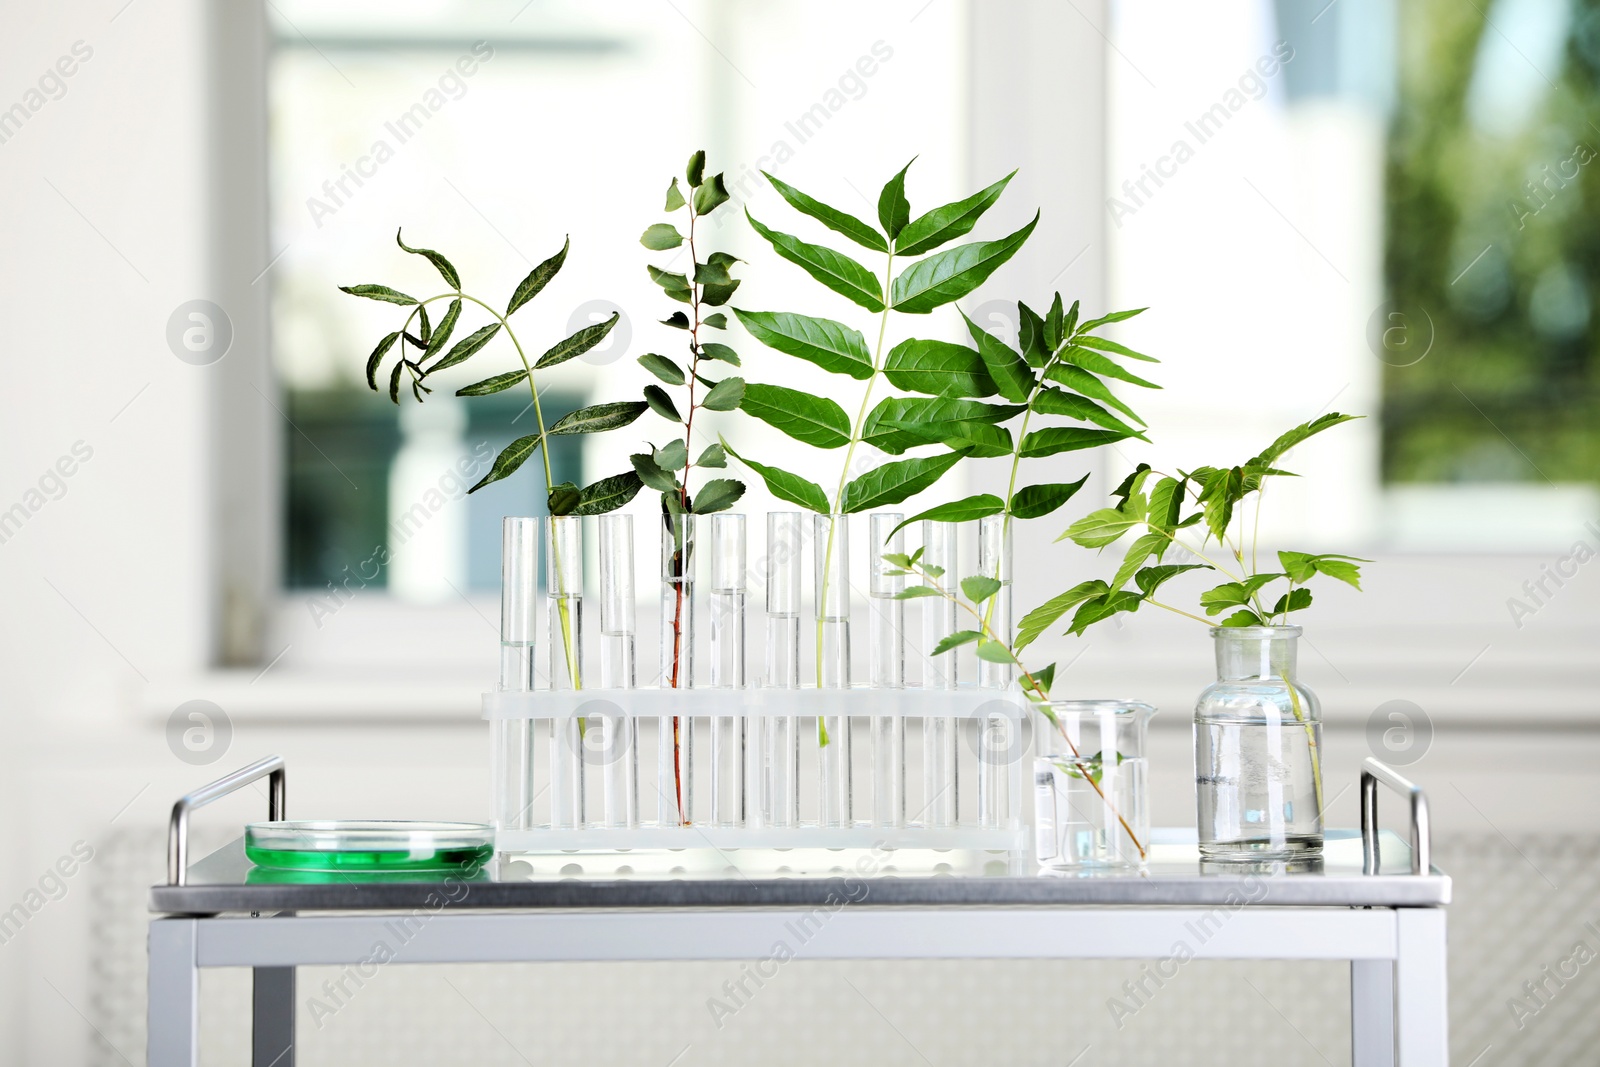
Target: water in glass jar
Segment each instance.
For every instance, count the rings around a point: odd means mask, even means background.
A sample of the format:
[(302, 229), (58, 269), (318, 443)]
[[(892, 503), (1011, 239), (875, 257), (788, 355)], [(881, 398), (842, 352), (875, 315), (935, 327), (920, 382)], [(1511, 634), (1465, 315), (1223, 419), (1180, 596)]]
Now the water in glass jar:
[(1197, 774), (1198, 831), (1200, 850), (1206, 855), (1285, 855), (1321, 849), (1322, 825), (1313, 751), (1321, 751), (1321, 722), (1303, 723), (1272, 718), (1201, 716), (1195, 721)]

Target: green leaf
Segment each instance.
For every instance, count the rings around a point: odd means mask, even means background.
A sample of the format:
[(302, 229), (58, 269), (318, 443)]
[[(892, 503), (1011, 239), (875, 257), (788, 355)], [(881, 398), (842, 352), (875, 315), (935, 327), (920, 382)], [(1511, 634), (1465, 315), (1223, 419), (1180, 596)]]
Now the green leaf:
[(639, 357), (637, 362), (660, 380), (674, 386), (681, 386), (687, 381), (684, 372), (676, 362), (667, 357), (654, 353), (648, 353)]
[(1048, 427), (1028, 432), (1022, 439), (1019, 455), (1024, 458), (1034, 458), (1090, 448), (1126, 439), (1132, 435), (1128, 433), (1110, 430), (1069, 427)]
[(519, 384), (527, 378), (528, 373), (525, 368), (493, 376), (458, 390), (455, 395), (468, 397), (490, 395), (510, 388)]
[(1236, 612), (1220, 622), (1221, 627), (1240, 627), (1265, 625), (1258, 615), (1253, 611), (1246, 609)]
[(964, 312), (960, 312), (975, 343), (981, 358), (1000, 395), (1007, 400), (1020, 403), (1026, 401), (1035, 384), (1034, 376), (1024, 358), (1000, 340), (978, 326)]
[(1133, 350), (1119, 343), (1098, 337), (1088, 335), (1080, 331), (1074, 340), (1077, 345), (1148, 362), (1161, 362), (1156, 358)]
[(1058, 350), (1069, 332), (1065, 326), (1065, 315), (1061, 294), (1056, 292), (1045, 318), (1045, 341), (1051, 352)]
[(702, 408), (714, 411), (729, 411), (739, 408), (745, 394), (746, 384), (741, 377), (729, 377), (715, 384), (707, 393), (701, 403)]
[(1131, 591), (1122, 591), (1106, 594), (1083, 603), (1076, 612), (1068, 630), (1069, 633), (1080, 635), (1091, 625), (1112, 617), (1121, 612), (1136, 612), (1143, 600), (1140, 595)]
[(1140, 314), (1148, 308), (1139, 308), (1115, 312), (1086, 322), (1079, 328), (1080, 332), (1087, 333), (1103, 325), (1127, 320)]
[(419, 305), (417, 309), (417, 315), (420, 321), (418, 333), (425, 347), (431, 344), (432, 330), (429, 319), (429, 315), (425, 305)]
[(722, 440), (724, 449), (762, 477), (769, 491), (778, 498), (795, 504), (814, 512), (826, 514), (830, 510), (824, 491), (816, 484), (804, 478), (778, 468), (764, 465), (739, 455)]
[(1071, 336), (1074, 332), (1078, 321), (1080, 304), (1079, 300), (1074, 300), (1065, 317), (1062, 327), (1064, 337)]
[(1051, 386), (1039, 391), (1035, 397), (1032, 409), (1035, 413), (1062, 416), (1093, 424), (1144, 440), (1142, 433), (1088, 399)]
[(1078, 545), (1088, 548), (1099, 548), (1113, 543), (1130, 529), (1139, 524), (1139, 520), (1111, 507), (1094, 511), (1071, 524), (1057, 540), (1068, 538)]
[(975, 194), (962, 200), (933, 209), (908, 224), (896, 237), (896, 256), (916, 256), (931, 250), (970, 231), (981, 216), (997, 199), (1016, 172), (1015, 170), (1003, 178)]
[(1134, 471), (1130, 472), (1116, 488), (1112, 491), (1111, 496), (1119, 501), (1119, 506), (1125, 504), (1136, 494), (1142, 495), (1141, 491), (1143, 484), (1149, 477), (1152, 469), (1150, 464), (1141, 462), (1137, 466)]
[(582, 501), (582, 493), (575, 483), (568, 481), (550, 487), (547, 494), (547, 508), (552, 516), (565, 516), (573, 514)]
[(369, 357), (366, 366), (366, 379), (372, 391), (377, 391), (376, 374), (384, 357), (400, 336), (400, 330), (389, 334), (380, 341)]
[(698, 216), (707, 216), (728, 200), (729, 196), (724, 181), (724, 175), (719, 172), (711, 177), (696, 188), (693, 197), (694, 210)]
[(1128, 371), (1108, 357), (1084, 347), (1074, 345), (1068, 347), (1064, 352), (1062, 358), (1068, 362), (1100, 376), (1118, 379), (1141, 387), (1157, 389), (1161, 387)]
[(943, 397), (983, 397), (995, 394), (995, 384), (978, 352), (965, 346), (942, 341), (916, 339), (903, 340), (891, 349), (886, 358), (884, 372), (889, 381), (898, 388)]
[(1290, 551), (1278, 551), (1278, 557), (1285, 572), (1293, 583), (1304, 583), (1314, 575), (1317, 569), (1315, 555)]
[(441, 254), (431, 249), (415, 248), (406, 245), (401, 236), (401, 229), (397, 229), (396, 241), (399, 246), (406, 252), (423, 256), (431, 262), (444, 280), (451, 288), (459, 292), (461, 288), (461, 281), (458, 273), (451, 263)]
[(703, 286), (701, 297), (702, 303), (711, 306), (720, 306), (727, 303), (741, 284), (739, 280), (735, 279), (726, 284), (707, 284)]
[(642, 246), (652, 250), (666, 250), (678, 247), (685, 241), (683, 236), (671, 223), (659, 223), (649, 226), (643, 233), (640, 239)]
[(1087, 475), (1072, 483), (1043, 483), (1020, 488), (1012, 497), (1011, 514), (1018, 519), (1034, 519), (1050, 514), (1067, 502), (1087, 482)]
[(568, 238), (559, 252), (536, 266), (529, 273), (519, 284), (507, 305), (506, 316), (508, 317), (535, 297), (561, 269), (570, 247), (570, 238)]
[(1046, 345), (1044, 320), (1034, 311), (1019, 300), (1018, 304), (1019, 318), (1019, 345), (1031, 367), (1041, 367), (1045, 365), (1053, 350)]
[(979, 642), (975, 652), (979, 659), (990, 662), (1004, 664), (1013, 664), (1013, 658), (1003, 642), (987, 638)]
[(682, 418), (670, 396), (659, 386), (652, 384), (644, 387), (643, 394), (650, 409), (669, 421), (681, 423)]
[(1145, 533), (1136, 538), (1131, 544), (1110, 585), (1113, 590), (1121, 590), (1124, 585), (1153, 556), (1159, 560), (1161, 554), (1170, 542), (1160, 533)]
[(850, 514), (899, 503), (931, 486), (963, 457), (960, 453), (952, 452), (941, 455), (892, 461), (870, 471), (846, 484), (840, 511)]
[(458, 298), (452, 300), (443, 319), (430, 334), (427, 346), (418, 362), (427, 360), (438, 354), (448, 342), (459, 319), (462, 309), (462, 301)]
[(681, 311), (675, 311), (666, 320), (660, 320), (662, 324), (675, 328), (687, 331), (691, 329), (691, 324), (687, 315)]
[(401, 375), (405, 368), (406, 363), (403, 359), (395, 365), (391, 374), (389, 386), (389, 395), (392, 402), (398, 406), (399, 387)]
[(858, 262), (828, 248), (803, 242), (794, 236), (771, 230), (754, 219), (747, 210), (747, 218), (755, 230), (772, 245), (779, 255), (801, 267), (817, 281), (869, 311), (875, 313), (883, 310), (884, 305), (881, 287), (876, 277)]
[[(981, 632), (976, 630), (959, 630), (942, 637), (928, 655), (937, 656), (963, 645), (979, 641), (983, 636)], [(934, 595), (939, 595), (936, 590)]]
[(848, 416), (841, 406), (829, 398), (814, 396), (791, 388), (747, 382), (741, 407), (746, 412), (800, 441), (821, 448), (836, 448), (848, 444), (850, 437), (850, 424)]
[(476, 491), (515, 472), (539, 446), (541, 438), (540, 434), (531, 434), (514, 441), (499, 453), (491, 468), (480, 481), (469, 489), (469, 493)]
[(644, 484), (636, 472), (628, 472), (603, 478), (582, 489), (578, 503), (569, 514), (575, 515), (596, 515), (611, 512), (629, 503), (639, 492)]
[(761, 172), (785, 200), (793, 207), (870, 250), (887, 253), (888, 246), (882, 235), (867, 223), (854, 216), (818, 201), (769, 173)]
[(1110, 589), (1104, 581), (1095, 579), (1084, 582), (1049, 600), (1026, 614), (1018, 625), (1017, 635), (1013, 643), (1014, 650), (1019, 653), (1070, 610), (1087, 600), (1107, 593)]
[(548, 429), (549, 436), (597, 433), (627, 426), (638, 419), (646, 409), (647, 404), (637, 401), (603, 403), (582, 408), (565, 415)]
[(1000, 513), (1005, 509), (1000, 497), (990, 494), (978, 494), (955, 501), (938, 505), (910, 517), (898, 524), (891, 534), (920, 521), (957, 523), (971, 521)]
[(727, 464), (727, 454), (721, 443), (713, 443), (707, 447), (695, 461), (695, 466), (707, 468), (724, 468)]
[(930, 423), (912, 421), (895, 423), (892, 427), (930, 444), (940, 443), (953, 450), (963, 451), (970, 456), (982, 458), (994, 458), (1011, 456), (1013, 444), (1009, 430), (984, 422), (970, 422), (954, 421)]
[(1162, 565), (1143, 568), (1136, 573), (1134, 577), (1137, 587), (1146, 598), (1152, 597), (1162, 584), (1181, 573), (1198, 569), (1212, 569), (1205, 564), (1184, 564), (1182, 565)]
[(1288, 612), (1307, 608), (1311, 605), (1313, 597), (1310, 590), (1302, 587), (1296, 587), (1280, 597), (1271, 611), (1271, 615), (1282, 615)]
[(1319, 572), (1348, 584), (1359, 590), (1361, 588), (1359, 579), (1360, 575), (1359, 569), (1354, 562), (1349, 562), (1352, 558), (1348, 557), (1320, 556), (1317, 560), (1316, 567)]
[(1044, 373), (1046, 378), (1066, 386), (1071, 392), (1098, 400), (1115, 408), (1141, 427), (1146, 424), (1097, 377), (1089, 372), (1073, 365), (1057, 361)]
[(363, 284), (349, 287), (339, 286), (340, 291), (359, 297), (406, 306), (418, 305), (419, 300), (386, 286), (373, 284)]
[(904, 182), (906, 173), (915, 157), (884, 186), (880, 194), (877, 208), (880, 224), (891, 240), (896, 240), (909, 221), (910, 215), (910, 208), (904, 192)]
[(667, 296), (680, 302), (687, 303), (691, 300), (693, 291), (686, 275), (666, 271), (651, 265), (647, 265), (647, 270), (652, 280), (661, 287)]
[(462, 363), (480, 350), (494, 337), (501, 327), (498, 322), (483, 327), (469, 335), (451, 348), (448, 353), (428, 370), (429, 375)]
[(535, 370), (557, 365), (590, 351), (606, 337), (620, 319), (620, 312), (614, 312), (607, 320), (584, 327), (556, 344), (541, 356), (534, 365)]
[(1301, 442), (1325, 430), (1360, 417), (1335, 412), (1326, 414), (1292, 429), (1283, 434), (1261, 453), (1249, 462), (1250, 467), (1269, 467), (1285, 453)]
[(929, 442), (923, 433), (911, 433), (898, 427), (907, 423), (927, 424), (959, 422), (977, 422), (1000, 423), (1025, 410), (1018, 406), (993, 405), (970, 399), (935, 397), (890, 397), (882, 400), (874, 407), (863, 424), (861, 441), (890, 454), (898, 455)]
[(1230, 582), (1224, 583), (1204, 592), (1200, 595), (1199, 602), (1207, 615), (1214, 615), (1231, 607), (1247, 605), (1258, 590), (1270, 582), (1287, 576), (1282, 574), (1251, 575), (1242, 582)]
[[(705, 316), (702, 321), (702, 325), (721, 330), (725, 330), (727, 326), (726, 314), (719, 312)], [(737, 364), (737, 360), (733, 361)]]
[(1003, 587), (1003, 583), (997, 579), (986, 575), (975, 575), (962, 579), (960, 585), (964, 595), (975, 604), (981, 604), (1000, 591)]
[(686, 178), (689, 185), (693, 188), (698, 188), (703, 181), (705, 158), (705, 152), (702, 148), (691, 155), (686, 168)]
[(654, 459), (658, 465), (667, 470), (676, 470), (684, 467), (687, 462), (687, 446), (682, 439), (675, 439), (660, 448), (654, 449), (652, 453)]
[(728, 345), (718, 342), (705, 342), (700, 345), (700, 353), (702, 357), (726, 362), (734, 366), (740, 366), (740, 359), (736, 352)]
[(694, 496), (692, 511), (696, 514), (707, 514), (726, 510), (739, 500), (745, 492), (744, 484), (736, 480), (723, 478), (708, 480)]
[(963, 297), (977, 288), (997, 269), (1012, 257), (1033, 231), (1039, 221), (1037, 212), (1034, 219), (1023, 228), (997, 241), (961, 245), (918, 261), (893, 280), (890, 295), (891, 306), (904, 313), (920, 314)]
[(660, 465), (651, 453), (638, 453), (630, 455), (630, 460), (643, 484), (664, 494), (670, 495), (678, 493), (679, 485), (675, 476)]
[(756, 312), (734, 308), (734, 313), (747, 330), (760, 342), (781, 352), (804, 359), (831, 372), (846, 374), (857, 380), (865, 380), (873, 376), (873, 363), (864, 338), (859, 331), (833, 320), (785, 312)]
[(712, 256), (710, 261), (696, 264), (693, 279), (694, 283), (713, 286), (734, 284), (734, 280), (729, 273), (729, 268), (732, 262), (739, 262), (736, 258), (724, 253), (717, 253)]
[(683, 207), (686, 201), (678, 185), (677, 177), (673, 177), (665, 196), (665, 210), (670, 212), (675, 211)]
[(1176, 529), (1181, 517), (1181, 509), (1184, 497), (1184, 482), (1169, 476), (1162, 476), (1151, 493), (1147, 516), (1147, 520), (1154, 529), (1170, 533)]
[(902, 600), (931, 597), (944, 597), (943, 593), (932, 587), (925, 585), (921, 586), (911, 586), (904, 589), (895, 594), (893, 599)]

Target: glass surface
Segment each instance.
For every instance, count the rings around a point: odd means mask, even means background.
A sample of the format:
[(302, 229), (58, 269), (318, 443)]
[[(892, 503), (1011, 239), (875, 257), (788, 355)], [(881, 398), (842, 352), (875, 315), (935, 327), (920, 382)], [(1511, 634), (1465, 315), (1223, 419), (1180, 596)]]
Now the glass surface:
[(1149, 860), (1151, 844), (1148, 803), (1146, 740), (1148, 722), (1156, 711), (1148, 705), (1130, 700), (1057, 701), (1033, 710), (1037, 756), (1033, 762), (1036, 824), (1036, 855), (1042, 866), (1060, 869), (1104, 867), (1139, 867)]
[(493, 828), (483, 824), (446, 822), (415, 822), (376, 820), (315, 820), (251, 823), (245, 828), (245, 853), (260, 867), (314, 871), (437, 871), (481, 868), (493, 855)]
[(1219, 679), (1200, 694), (1194, 718), (1199, 844), (1203, 853), (1212, 857), (1279, 857), (1320, 850), (1323, 838), (1322, 728), (1319, 701), (1294, 676), (1299, 627), (1213, 628)]

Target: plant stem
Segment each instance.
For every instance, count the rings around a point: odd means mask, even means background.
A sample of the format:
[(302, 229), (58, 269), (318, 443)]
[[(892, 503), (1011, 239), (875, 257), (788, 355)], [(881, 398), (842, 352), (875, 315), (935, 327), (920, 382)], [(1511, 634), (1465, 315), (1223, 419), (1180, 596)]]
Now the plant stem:
[(1202, 623), (1210, 627), (1214, 627), (1219, 624), (1214, 620), (1209, 620), (1174, 607), (1154, 600), (1147, 597), (1146, 602), (1154, 606)]
[[(816, 622), (816, 683), (820, 689), (823, 681), (824, 621), (819, 614), (825, 610), (837, 524), (840, 520), (843, 497), (848, 481), (855, 448), (860, 441), (876, 381), (882, 369), (882, 354), (891, 306), (887, 300), (892, 284), (892, 266), (894, 255), (892, 247), (887, 254), (883, 290), (885, 297), (872, 368), (861, 404), (853, 426), (831, 512), (829, 532), (825, 547), (818, 593), (821, 602), (817, 606), (819, 616)], [(829, 743), (824, 719), (818, 716), (818, 746), (825, 746)]]
[[(696, 214), (692, 201), (689, 205), (689, 235), (691, 294), (690, 367), (687, 384), (689, 389), (688, 412), (684, 433), (685, 459), (679, 486), (679, 506), (686, 515), (690, 508), (689, 480), (693, 462), (690, 452), (692, 441), (692, 427), (696, 409), (695, 398), (696, 376), (701, 355), (698, 341), (701, 307), (701, 286), (692, 280), (697, 268), (695, 245)], [(688, 544), (674, 553), (674, 569), (677, 573), (673, 626), (673, 650), (670, 685), (674, 689), (680, 686), (683, 649), (683, 627), (685, 604), (684, 568)], [(687, 826), (690, 821), (684, 806), (681, 755), (681, 718), (674, 716), (672, 722), (674, 761), (674, 784), (680, 823)], [(668, 512), (664, 518), (676, 547), (680, 529), (673, 528), (673, 518)]]

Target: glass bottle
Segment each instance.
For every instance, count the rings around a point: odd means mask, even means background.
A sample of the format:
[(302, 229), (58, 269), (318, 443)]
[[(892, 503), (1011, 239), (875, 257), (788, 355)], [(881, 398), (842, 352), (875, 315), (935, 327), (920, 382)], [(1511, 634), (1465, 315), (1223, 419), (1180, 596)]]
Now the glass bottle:
[[(883, 512), (870, 515), (870, 570), (869, 593), (870, 627), (870, 684), (873, 689), (900, 690), (905, 686), (905, 601), (896, 597), (905, 587), (905, 575), (893, 573), (902, 569), (884, 559), (885, 554), (904, 554), (904, 532), (900, 529), (903, 513)], [(906, 808), (905, 767), (905, 717), (898, 715), (874, 716), (872, 737), (874, 790), (873, 826), (903, 827)]]
[(1036, 855), (1042, 866), (1060, 869), (1107, 867), (1138, 868), (1147, 862), (1150, 842), (1146, 747), (1147, 726), (1156, 709), (1144, 703), (1112, 700), (1056, 701), (1032, 708), (1037, 754), (1034, 763), (1036, 818)]
[(1272, 859), (1320, 852), (1323, 842), (1322, 738), (1319, 700), (1295, 678), (1299, 627), (1213, 627), (1218, 678), (1198, 699), (1194, 718), (1199, 848), (1208, 859)]

